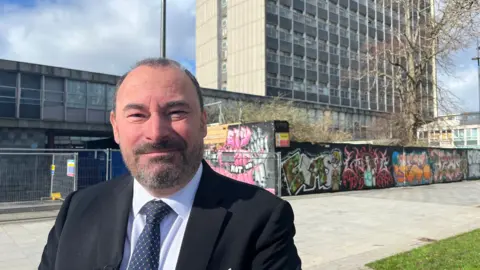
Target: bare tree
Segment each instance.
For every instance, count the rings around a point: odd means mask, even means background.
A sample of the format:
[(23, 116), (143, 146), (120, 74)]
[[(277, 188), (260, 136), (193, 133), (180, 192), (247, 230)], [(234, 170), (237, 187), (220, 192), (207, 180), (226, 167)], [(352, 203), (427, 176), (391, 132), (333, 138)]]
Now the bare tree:
[(437, 113), (447, 113), (460, 110), (458, 97), (437, 80), (437, 73), (452, 77), (455, 69), (453, 58), (454, 54), (469, 47), (480, 34), (480, 1), (476, 0), (386, 0), (377, 2), (383, 9), (392, 10), (392, 31), (385, 31), (385, 35), (369, 40), (361, 45), (360, 64), (353, 76), (354, 80), (358, 81), (364, 95), (369, 92), (371, 97), (376, 97), (378, 91), (379, 103), (385, 103), (396, 111), (388, 119), (393, 135), (401, 139), (401, 144), (411, 144), (416, 141), (417, 128), (433, 120)]
[(294, 101), (275, 96), (267, 101), (259, 100), (254, 102), (234, 101), (218, 106), (207, 108), (207, 113), (214, 123), (219, 119), (220, 109), (221, 108), (223, 123), (243, 123), (281, 120), (289, 122), (291, 139), (300, 142), (310, 142), (314, 143), (327, 142), (339, 142), (352, 139), (351, 133), (340, 129), (340, 127), (335, 126), (328, 112), (320, 119), (309, 116), (308, 111), (295, 105)]

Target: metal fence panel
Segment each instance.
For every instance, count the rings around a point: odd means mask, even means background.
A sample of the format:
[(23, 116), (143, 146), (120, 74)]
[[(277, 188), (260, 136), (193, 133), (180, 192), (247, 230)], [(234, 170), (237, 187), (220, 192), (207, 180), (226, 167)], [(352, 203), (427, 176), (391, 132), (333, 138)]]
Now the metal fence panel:
[[(0, 202), (19, 202), (36, 201), (50, 199), (53, 192), (59, 192), (63, 198), (76, 189), (76, 154), (72, 153), (65, 154), (53, 153), (17, 152), (0, 152)], [(70, 173), (73, 167), (73, 174)]]
[(111, 149), (110, 152), (110, 175), (109, 179), (112, 179), (128, 173), (129, 172), (125, 164), (122, 156), (120, 150), (116, 149)]

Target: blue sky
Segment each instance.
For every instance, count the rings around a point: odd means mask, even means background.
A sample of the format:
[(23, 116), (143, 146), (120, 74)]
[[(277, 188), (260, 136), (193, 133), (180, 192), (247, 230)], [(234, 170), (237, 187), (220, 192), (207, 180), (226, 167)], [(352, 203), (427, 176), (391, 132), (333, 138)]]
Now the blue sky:
[[(140, 58), (159, 55), (160, 37), (159, 32), (160, 0), (154, 0), (0, 0), (0, 58), (114, 74), (122, 74)], [(168, 0), (167, 17), (167, 56), (181, 62), (191, 71), (195, 72), (195, 0)], [(455, 77), (440, 76), (440, 81), (460, 98), (462, 108), (466, 111), (475, 111), (479, 109), (477, 64), (470, 59), (477, 54), (474, 46), (456, 55)]]

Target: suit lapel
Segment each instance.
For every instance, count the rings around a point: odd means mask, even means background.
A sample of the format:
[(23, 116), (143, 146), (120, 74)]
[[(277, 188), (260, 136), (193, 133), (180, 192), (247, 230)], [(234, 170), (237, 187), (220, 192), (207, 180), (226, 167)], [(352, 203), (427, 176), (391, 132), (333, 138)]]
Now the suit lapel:
[(101, 199), (101, 211), (97, 212), (102, 216), (97, 217), (102, 221), (98, 227), (98, 231), (97, 260), (98, 266), (101, 269), (118, 269), (123, 257), (124, 246), (128, 223), (129, 214), (132, 206), (133, 188), (133, 178), (130, 176), (125, 176), (124, 178), (110, 181), (120, 181), (116, 187), (112, 188), (110, 193)]
[(218, 177), (208, 165), (206, 162), (203, 162), (203, 174), (195, 197), (183, 240), (181, 249), (177, 263), (176, 270), (203, 270), (207, 269), (208, 264), (226, 216), (227, 212), (225, 208), (219, 206), (221, 199), (220, 193), (216, 191), (220, 184)]

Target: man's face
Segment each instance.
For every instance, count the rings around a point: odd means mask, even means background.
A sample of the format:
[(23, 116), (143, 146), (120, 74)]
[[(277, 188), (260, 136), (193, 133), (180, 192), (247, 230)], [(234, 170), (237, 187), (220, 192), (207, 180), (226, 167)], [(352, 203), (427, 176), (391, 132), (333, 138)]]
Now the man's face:
[(114, 133), (115, 140), (119, 145), (126, 164), (133, 176), (143, 185), (150, 189), (159, 190), (171, 189), (187, 183), (196, 171), (203, 157), (203, 140), (206, 135), (206, 113), (201, 110), (196, 91), (194, 85), (183, 71), (176, 67), (154, 67), (142, 66), (135, 69), (126, 77), (117, 93), (116, 106), (115, 112), (111, 114), (110, 118)]

